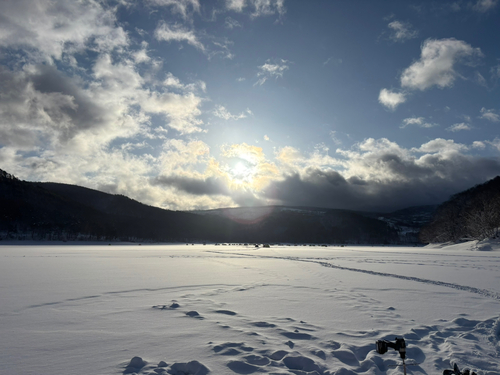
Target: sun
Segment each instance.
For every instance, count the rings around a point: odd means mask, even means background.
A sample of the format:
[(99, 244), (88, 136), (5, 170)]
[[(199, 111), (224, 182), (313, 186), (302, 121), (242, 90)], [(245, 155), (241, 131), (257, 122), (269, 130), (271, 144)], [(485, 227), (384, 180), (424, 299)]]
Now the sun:
[(256, 172), (255, 167), (246, 161), (242, 160), (235, 163), (228, 171), (228, 175), (232, 183), (243, 185), (251, 185), (253, 179)]
[(248, 190), (257, 193), (261, 192), (269, 183), (279, 175), (279, 171), (275, 164), (267, 160), (261, 148), (244, 143), (242, 144), (235, 144), (222, 147), (222, 159), (219, 165), (219, 170), (227, 180), (230, 189), (237, 191)]

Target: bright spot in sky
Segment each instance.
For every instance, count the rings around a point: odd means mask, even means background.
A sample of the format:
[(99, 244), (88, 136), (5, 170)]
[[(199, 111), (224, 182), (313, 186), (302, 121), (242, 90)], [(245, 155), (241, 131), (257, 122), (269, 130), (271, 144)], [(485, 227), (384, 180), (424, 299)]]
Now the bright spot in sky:
[(249, 174), (250, 173), (250, 169), (241, 162), (239, 162), (232, 168), (231, 172), (234, 177), (239, 178), (243, 178)]
[(256, 171), (254, 166), (245, 161), (239, 161), (230, 169), (228, 173), (232, 183), (243, 185), (248, 185), (248, 187), (252, 187), (251, 184)]

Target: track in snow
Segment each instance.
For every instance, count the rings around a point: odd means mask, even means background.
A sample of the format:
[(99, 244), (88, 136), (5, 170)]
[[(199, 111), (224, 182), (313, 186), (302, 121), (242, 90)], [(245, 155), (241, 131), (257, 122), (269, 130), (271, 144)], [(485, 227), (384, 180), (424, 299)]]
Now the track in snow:
[[(446, 287), (469, 292), (500, 301), (500, 294), (490, 290), (461, 285), (452, 283), (433, 280), (415, 277), (382, 272), (372, 271), (363, 269), (340, 266), (327, 262), (316, 260), (306, 259), (295, 257), (288, 257), (270, 256), (236, 253), (230, 253), (234, 255), (265, 259), (271, 259), (286, 260), (309, 263), (315, 263), (324, 267), (343, 270), (347, 271), (363, 273), (376, 276), (388, 277), (434, 285)], [(211, 251), (209, 252), (228, 255), (225, 252)]]

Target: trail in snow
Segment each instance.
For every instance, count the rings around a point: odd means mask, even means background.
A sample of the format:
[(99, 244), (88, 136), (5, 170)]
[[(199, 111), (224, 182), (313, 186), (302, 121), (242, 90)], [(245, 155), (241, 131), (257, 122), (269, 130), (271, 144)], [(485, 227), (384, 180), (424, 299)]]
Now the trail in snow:
[[(239, 253), (230, 253), (236, 255), (250, 257), (254, 258), (286, 260), (293, 261), (318, 264), (324, 267), (338, 269), (347, 271), (356, 272), (377, 276), (388, 277), (428, 284), (446, 287), (469, 292), (500, 301), (500, 294), (491, 290), (483, 289), (452, 283), (415, 277), (368, 270), (337, 265), (327, 262), (296, 257), (288, 257), (270, 256)], [(227, 253), (214, 251), (210, 251), (210, 252), (227, 255)]]

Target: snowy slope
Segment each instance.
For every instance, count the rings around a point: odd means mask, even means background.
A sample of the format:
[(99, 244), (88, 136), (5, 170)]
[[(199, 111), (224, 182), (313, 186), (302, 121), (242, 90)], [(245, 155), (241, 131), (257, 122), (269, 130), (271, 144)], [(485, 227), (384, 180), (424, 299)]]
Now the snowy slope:
[(399, 357), (394, 350), (382, 355), (375, 353), (375, 340), (404, 336), (408, 346), (408, 363), (419, 363), (408, 368), (408, 374), (439, 374), (454, 362), (487, 375), (500, 374), (500, 251), (472, 251), (466, 246), (450, 248), (356, 247), (273, 247), (266, 249), (240, 246), (132, 245), (95, 246), (27, 245), (0, 245), (0, 373), (5, 375), (30, 374), (118, 374), (127, 373), (156, 374), (339, 374), (402, 374)]

